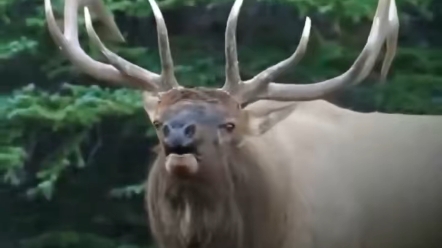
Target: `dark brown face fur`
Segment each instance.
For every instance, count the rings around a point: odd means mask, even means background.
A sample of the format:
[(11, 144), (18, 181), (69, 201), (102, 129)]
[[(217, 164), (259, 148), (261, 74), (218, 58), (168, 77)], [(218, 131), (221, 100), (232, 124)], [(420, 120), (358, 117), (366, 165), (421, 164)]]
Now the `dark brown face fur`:
[(173, 121), (172, 119), (187, 124), (191, 122), (204, 129), (209, 129), (215, 133), (220, 130), (226, 127), (225, 124), (232, 124), (236, 125), (241, 119), (241, 109), (240, 104), (224, 91), (201, 88), (197, 89), (190, 89), (172, 90), (162, 95), (159, 101), (153, 122), (158, 128), (167, 122)]
[(225, 92), (211, 89), (182, 89), (178, 90), (172, 90), (161, 96), (154, 118), (153, 123), (155, 126), (160, 143), (161, 151), (168, 159), (167, 163), (173, 163), (170, 168), (166, 166), (169, 172), (174, 176), (193, 176), (197, 177), (205, 169), (200, 166), (196, 166), (204, 162), (208, 162), (212, 159), (221, 155), (222, 146), (232, 145), (240, 140), (241, 120), (241, 109), (238, 103)]
[[(246, 151), (241, 151), (236, 147), (241, 138), (242, 114), (239, 104), (226, 93), (220, 91), (200, 89), (195, 90), (186, 89), (169, 91), (161, 97), (153, 122), (157, 129), (160, 146), (158, 156), (149, 174), (146, 198), (151, 228), (154, 235), (160, 247), (175, 248), (207, 247), (214, 248), (231, 248), (242, 247), (245, 243), (249, 244), (247, 236), (248, 225), (258, 226), (250, 221), (246, 221), (253, 212), (249, 206), (255, 200), (260, 199), (258, 204), (263, 206), (262, 197), (264, 192), (261, 188), (263, 175)], [(197, 158), (198, 168), (195, 173), (182, 174), (166, 170), (167, 158), (176, 153), (190, 153)], [(172, 132), (176, 135), (175, 140), (169, 139)], [(194, 126), (186, 131), (190, 125)], [(167, 129), (177, 129), (172, 131)]]

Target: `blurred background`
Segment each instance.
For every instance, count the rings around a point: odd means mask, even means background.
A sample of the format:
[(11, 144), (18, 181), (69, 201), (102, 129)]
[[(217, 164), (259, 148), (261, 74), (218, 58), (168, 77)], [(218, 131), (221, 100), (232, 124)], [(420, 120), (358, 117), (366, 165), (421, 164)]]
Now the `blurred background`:
[[(0, 247), (45, 248), (130, 248), (153, 247), (143, 203), (143, 184), (153, 158), (152, 148), (157, 143), (151, 125), (141, 105), (140, 93), (135, 90), (111, 87), (80, 73), (65, 60), (49, 36), (44, 19), (44, 0), (1, 0), (0, 8)], [(378, 0), (246, 0), (242, 9), (238, 26), (239, 57), (242, 77), (247, 78), (285, 58), (295, 51), (307, 14), (312, 18), (312, 33), (307, 53), (301, 63), (280, 78), (278, 82), (297, 83), (311, 83), (341, 74), (353, 63), (365, 44)], [(363, 112), (377, 111), (410, 114), (442, 115), (442, 0), (397, 0), (400, 23), (399, 49), (385, 84), (378, 83), (382, 54), (375, 69), (363, 83), (329, 95), (326, 99), (340, 106)], [(233, 0), (165, 0), (158, 1), (167, 23), (178, 80), (184, 86), (221, 86), (224, 81), (224, 32), (226, 22)], [(111, 49), (132, 62), (156, 72), (160, 69), (155, 23), (147, 0), (105, 0), (126, 40), (124, 44), (106, 43)], [(84, 49), (96, 59), (104, 60), (89, 43), (84, 31), (84, 21), (81, 14), (81, 41)], [(52, 0), (56, 14), (62, 20), (63, 0)], [(102, 29), (97, 21), (95, 26), (99, 33)]]

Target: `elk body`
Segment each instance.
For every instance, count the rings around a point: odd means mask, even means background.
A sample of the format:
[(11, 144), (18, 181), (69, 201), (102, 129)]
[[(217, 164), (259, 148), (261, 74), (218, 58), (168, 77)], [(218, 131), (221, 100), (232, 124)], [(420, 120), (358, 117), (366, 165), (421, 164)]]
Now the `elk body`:
[(107, 64), (93, 60), (82, 50), (78, 42), (77, 9), (85, 4), (75, 0), (66, 0), (64, 32), (60, 31), (54, 20), (50, 0), (45, 0), (46, 18), (51, 35), (64, 53), (76, 66), (95, 78), (115, 83), (124, 84), (143, 90), (145, 109), (157, 131), (160, 147), (158, 155), (147, 180), (146, 201), (151, 229), (160, 248), (300, 248), (323, 247), (377, 248), (440, 247), (442, 240), (442, 117), (375, 113), (360, 113), (341, 108), (320, 99), (325, 95), (349, 84), (361, 82), (372, 69), (383, 44), (387, 45), (381, 76), (385, 78), (395, 54), (398, 29), (398, 19), (395, 0), (379, 0), (370, 35), (362, 52), (347, 72), (334, 78), (314, 84), (298, 85), (273, 83), (275, 77), (298, 62), (306, 50), (311, 24), (308, 17), (298, 47), (291, 57), (265, 70), (252, 79), (244, 81), (240, 78), (236, 50), (235, 31), (242, 0), (236, 0), (228, 19), (226, 31), (226, 81), (222, 89), (188, 88), (180, 87), (174, 75), (174, 67), (163, 17), (154, 0), (149, 1), (156, 19), (162, 72), (157, 74), (131, 64), (106, 48), (93, 29), (88, 9), (93, 10), (117, 37), (121, 37), (110, 13), (106, 11), (101, 0), (90, 0), (84, 10), (88, 35), (107, 60)]

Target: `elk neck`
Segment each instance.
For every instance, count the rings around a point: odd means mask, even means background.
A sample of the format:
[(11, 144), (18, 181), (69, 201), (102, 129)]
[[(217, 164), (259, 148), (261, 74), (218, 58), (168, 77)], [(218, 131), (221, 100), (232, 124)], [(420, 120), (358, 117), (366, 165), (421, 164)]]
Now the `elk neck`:
[(164, 168), (164, 154), (159, 154), (150, 172), (147, 187), (146, 199), (150, 217), (153, 224), (151, 228), (158, 238), (172, 247), (257, 247), (259, 234), (265, 235), (263, 229), (266, 225), (266, 221), (270, 218), (271, 186), (259, 161), (255, 161), (255, 157), (248, 146), (230, 146), (222, 148), (223, 155), (208, 162), (202, 161), (202, 167), (212, 166), (219, 169), (203, 174), (205, 178), (195, 178), (191, 180), (178, 180), (168, 175)]

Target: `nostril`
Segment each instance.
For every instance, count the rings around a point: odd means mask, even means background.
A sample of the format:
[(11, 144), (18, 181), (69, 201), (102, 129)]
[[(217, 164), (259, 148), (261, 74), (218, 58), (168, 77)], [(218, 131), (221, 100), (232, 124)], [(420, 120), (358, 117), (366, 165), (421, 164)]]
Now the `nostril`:
[(169, 134), (170, 132), (170, 127), (168, 125), (164, 125), (162, 129), (163, 134), (166, 138)]
[(184, 130), (184, 135), (189, 138), (192, 138), (194, 135), (196, 131), (196, 126), (195, 124), (191, 124), (187, 126), (186, 126)]

